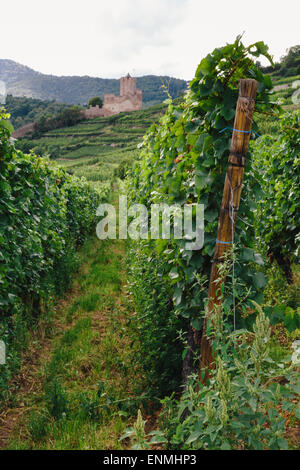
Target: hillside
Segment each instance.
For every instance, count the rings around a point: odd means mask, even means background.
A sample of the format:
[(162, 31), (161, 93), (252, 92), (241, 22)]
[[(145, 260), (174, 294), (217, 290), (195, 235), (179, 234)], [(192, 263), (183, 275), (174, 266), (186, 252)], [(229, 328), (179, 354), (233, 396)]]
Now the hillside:
[(34, 98), (20, 97), (16, 97), (11, 95), (7, 95), (5, 105), (6, 110), (7, 110), (11, 117), (10, 120), (14, 128), (16, 129), (29, 123), (37, 121), (43, 116), (51, 116), (56, 115), (64, 110), (72, 107), (72, 105), (64, 103), (59, 103), (55, 101), (47, 101)]
[(74, 126), (53, 130), (36, 139), (22, 139), (15, 144), (26, 153), (31, 149), (41, 155), (48, 154), (60, 164), (68, 169), (70, 173), (85, 177), (92, 182), (105, 181), (110, 182), (115, 171), (122, 171), (122, 167), (138, 155), (137, 145), (148, 128), (167, 109), (163, 103), (144, 110), (128, 113), (122, 113), (110, 117), (87, 120)]
[[(138, 145), (146, 131), (153, 122), (157, 122), (158, 118), (166, 109), (166, 105), (159, 104), (140, 111), (120, 114), (105, 118), (90, 119), (73, 126), (52, 130), (34, 138), (27, 138), (17, 141), (17, 147), (26, 152), (32, 149), (38, 154), (49, 156), (67, 169), (69, 173), (84, 176), (93, 183), (106, 181), (109, 185), (115, 174), (123, 175), (124, 166), (135, 158), (138, 154)], [(300, 76), (280, 78), (274, 79), (275, 91), (272, 99), (280, 102), (286, 109), (300, 106), (292, 104), (291, 97), (295, 90), (291, 85), (300, 78)], [(261, 134), (278, 132), (278, 122), (271, 118), (257, 119), (257, 123)], [(11, 102), (25, 101), (30, 103), (33, 99), (15, 98)], [(48, 102), (48, 106), (45, 110), (49, 109), (53, 106), (64, 106), (61, 104)], [(39, 104), (38, 109), (43, 109), (43, 101), (35, 100)], [(284, 88), (280, 88), (284, 84)]]
[(286, 109), (299, 107), (299, 99), (300, 79), (300, 75), (295, 76), (290, 76), (283, 78), (278, 79), (272, 76), (274, 87), (274, 96), (276, 99), (276, 101)]
[(298, 91), (300, 87), (300, 45), (295, 45), (287, 50), (285, 55), (281, 58), (279, 62), (275, 62), (274, 66), (260, 67), (263, 73), (270, 75), (274, 86), (274, 97), (279, 104), (287, 108), (299, 106), (299, 93)]
[(263, 73), (267, 73), (271, 75), (273, 79), (279, 80), (285, 77), (294, 76), (300, 74), (300, 47), (298, 44), (287, 49), (286, 54), (282, 57), (281, 57), (279, 62), (275, 62), (273, 66), (260, 67)]
[[(105, 79), (96, 77), (82, 76), (58, 76), (42, 74), (28, 67), (11, 60), (5, 59), (0, 59), (0, 79), (6, 83), (8, 93), (14, 96), (23, 96), (45, 100), (57, 100), (55, 101), (71, 104), (86, 104), (91, 97), (96, 96), (103, 98), (105, 92), (119, 95), (120, 83), (118, 79)], [(179, 79), (162, 76), (149, 75), (137, 78), (137, 87), (142, 90), (144, 107), (158, 103), (163, 101), (166, 97), (165, 91), (161, 87), (162, 83), (169, 84), (169, 91), (172, 97), (176, 98), (182, 91), (186, 89), (186, 81)]]
[[(167, 105), (159, 104), (140, 111), (120, 114), (105, 118), (90, 119), (73, 126), (53, 130), (35, 138), (25, 138), (17, 142), (17, 146), (26, 152), (32, 149), (41, 156), (46, 154), (68, 169), (70, 173), (85, 177), (90, 181), (111, 181), (119, 166), (121, 174), (124, 165), (138, 155), (137, 145), (151, 124), (157, 121), (159, 116), (165, 111)], [(285, 77), (271, 77), (274, 85), (273, 100), (283, 105), (284, 109), (298, 108), (299, 104), (293, 104), (292, 95), (298, 90), (299, 86), (295, 88), (293, 85), (298, 83), (300, 76), (289, 76)], [(53, 102), (45, 102), (28, 98), (20, 98), (8, 97), (7, 104), (8, 111), (12, 112), (13, 124), (17, 121), (15, 114), (21, 106), (30, 106), (33, 102), (37, 105), (32, 109), (31, 114), (35, 112), (41, 115), (53, 108), (69, 106)], [(262, 119), (257, 116), (257, 122), (260, 134), (273, 133), (278, 132), (279, 124), (276, 119), (270, 117)]]

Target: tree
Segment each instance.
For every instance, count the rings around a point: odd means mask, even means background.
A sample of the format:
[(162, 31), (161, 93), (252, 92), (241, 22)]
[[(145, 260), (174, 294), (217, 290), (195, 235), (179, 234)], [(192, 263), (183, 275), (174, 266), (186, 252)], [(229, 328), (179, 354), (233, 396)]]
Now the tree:
[(67, 108), (62, 111), (54, 116), (48, 115), (42, 115), (35, 123), (35, 130), (37, 133), (46, 132), (50, 130), (59, 128), (72, 126), (78, 123), (85, 118), (82, 116), (82, 111), (79, 106), (72, 106), (71, 108)]
[(300, 46), (298, 45), (292, 47), (287, 50), (287, 54), (283, 57), (281, 59), (281, 64), (280, 71), (282, 75), (287, 76), (298, 75), (300, 72)]
[(300, 45), (296, 45), (286, 50), (286, 54), (280, 58), (280, 62), (275, 63), (274, 66), (260, 67), (263, 73), (272, 73), (273, 76), (283, 77), (296, 75), (300, 74)]
[(88, 102), (88, 106), (94, 107), (94, 106), (98, 105), (100, 109), (103, 105), (103, 102), (101, 98), (98, 96), (95, 97), (91, 98)]

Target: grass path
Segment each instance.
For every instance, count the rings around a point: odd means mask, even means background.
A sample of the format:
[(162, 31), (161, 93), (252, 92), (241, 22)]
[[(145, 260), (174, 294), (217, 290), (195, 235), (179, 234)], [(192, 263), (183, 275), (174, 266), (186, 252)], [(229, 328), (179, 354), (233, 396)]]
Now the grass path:
[(136, 345), (128, 335), (129, 313), (132, 309), (129, 295), (126, 291), (125, 278), (125, 242), (121, 240), (111, 240), (101, 241), (93, 237), (82, 248), (79, 253), (81, 267), (74, 280), (72, 288), (56, 306), (52, 326), (46, 335), (43, 328), (33, 336), (32, 344), (27, 353), (23, 366), (14, 383), (15, 392), (13, 402), (0, 416), (0, 448), (13, 449), (121, 449), (125, 446), (118, 439), (135, 415), (143, 400), (144, 393), (141, 372), (135, 360), (135, 349)]

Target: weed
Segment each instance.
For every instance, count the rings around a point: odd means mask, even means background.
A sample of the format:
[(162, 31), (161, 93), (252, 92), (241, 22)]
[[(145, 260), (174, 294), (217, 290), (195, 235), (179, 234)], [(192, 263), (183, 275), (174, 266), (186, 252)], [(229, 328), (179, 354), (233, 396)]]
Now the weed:
[(47, 413), (33, 412), (32, 412), (29, 418), (28, 426), (32, 440), (36, 441), (38, 442), (43, 440), (47, 434), (49, 422), (49, 417)]
[(63, 388), (59, 379), (55, 378), (47, 385), (46, 390), (45, 398), (50, 415), (54, 417), (55, 419), (59, 419), (67, 417), (69, 413), (69, 400), (68, 396), (66, 392)]

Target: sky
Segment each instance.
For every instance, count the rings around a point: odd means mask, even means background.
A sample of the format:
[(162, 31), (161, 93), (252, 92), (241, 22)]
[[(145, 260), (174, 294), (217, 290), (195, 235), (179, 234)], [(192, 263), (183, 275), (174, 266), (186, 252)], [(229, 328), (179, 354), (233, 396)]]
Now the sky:
[(237, 35), (244, 32), (243, 41), (246, 46), (263, 39), (269, 46), (271, 53), (277, 61), (289, 47), (300, 44), (300, 0), (287, 0), (283, 2), (276, 0), (253, 0), (246, 2), (241, 0), (30, 0), (11, 0), (0, 3), (1, 25), (1, 37), (0, 58), (11, 59), (43, 73), (57, 75), (86, 75), (107, 78), (118, 78), (128, 73), (137, 76), (150, 74), (171, 76), (188, 80), (193, 78), (197, 65), (204, 56), (215, 48), (234, 41)]

